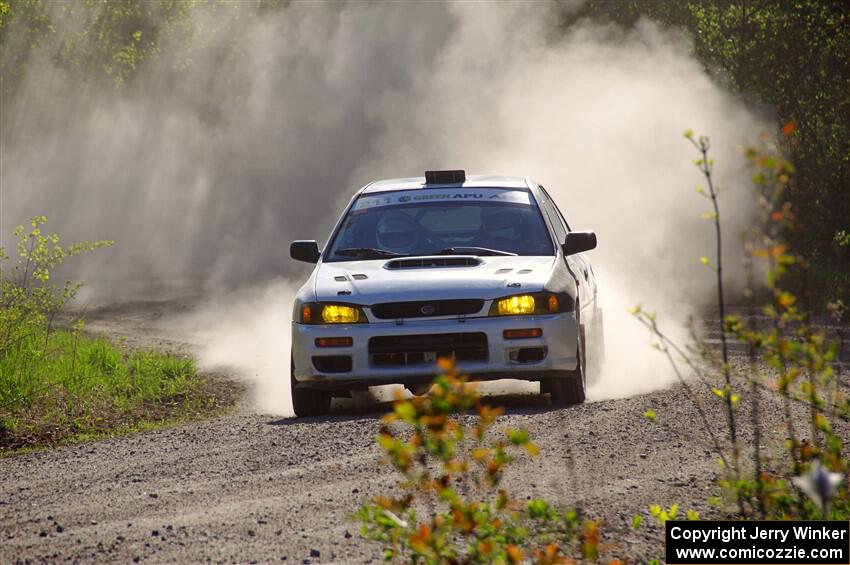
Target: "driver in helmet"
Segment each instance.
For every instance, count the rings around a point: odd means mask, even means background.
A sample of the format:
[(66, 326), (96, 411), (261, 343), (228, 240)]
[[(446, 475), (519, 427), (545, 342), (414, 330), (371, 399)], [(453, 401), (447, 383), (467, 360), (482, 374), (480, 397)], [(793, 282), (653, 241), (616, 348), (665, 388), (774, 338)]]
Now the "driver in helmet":
[(483, 208), (481, 212), (481, 228), (476, 237), (476, 245), (495, 249), (510, 250), (524, 238), (523, 228), (524, 224), (522, 214), (509, 208), (497, 206), (489, 206)]
[(379, 220), (376, 226), (376, 238), (380, 248), (400, 254), (413, 254), (422, 243), (422, 236), (419, 224), (411, 217), (401, 212), (397, 212), (386, 215)]

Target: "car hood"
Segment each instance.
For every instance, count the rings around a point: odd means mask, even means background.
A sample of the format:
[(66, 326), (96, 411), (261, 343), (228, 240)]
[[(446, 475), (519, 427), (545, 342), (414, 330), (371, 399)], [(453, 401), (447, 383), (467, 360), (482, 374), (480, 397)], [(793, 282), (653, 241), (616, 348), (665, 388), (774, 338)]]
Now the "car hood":
[[(336, 262), (319, 264), (314, 275), (316, 300), (321, 301), (341, 300), (367, 305), (383, 302), (471, 298), (492, 299), (514, 293), (541, 291), (550, 278), (555, 256), (440, 256), (397, 259)], [(469, 263), (462, 266), (451, 266), (444, 263)]]

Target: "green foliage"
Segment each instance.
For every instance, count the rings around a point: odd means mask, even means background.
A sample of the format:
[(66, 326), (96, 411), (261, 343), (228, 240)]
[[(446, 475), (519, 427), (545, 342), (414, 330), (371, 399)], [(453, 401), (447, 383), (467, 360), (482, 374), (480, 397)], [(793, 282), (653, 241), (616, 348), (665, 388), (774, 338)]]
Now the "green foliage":
[(45, 444), (70, 438), (131, 428), (142, 422), (155, 422), (209, 410), (219, 402), (217, 396), (210, 393), (208, 383), (197, 375), (193, 361), (155, 352), (131, 351), (117, 347), (103, 339), (84, 335), (82, 320), (76, 320), (70, 329), (54, 330), (55, 318), (81, 287), (72, 282), (56, 285), (51, 272), (67, 258), (110, 245), (111, 241), (86, 242), (63, 246), (58, 235), (44, 233), (45, 216), (32, 218), (29, 229), (19, 226), (13, 231), (17, 239), (14, 260), (0, 247), (0, 450)]
[(0, 357), (0, 450), (49, 444), (70, 439), (132, 430), (143, 424), (168, 421), (207, 413), (222, 406), (222, 399), (197, 372), (193, 361), (154, 351), (130, 351), (114, 345), (102, 338), (88, 336), (75, 329), (52, 331), (46, 340), (30, 337), (21, 344), (27, 355)]
[[(252, 3), (245, 2), (185, 0), (163, 0), (142, 2), (131, 0), (56, 2), (49, 0), (17, 0), (0, 3), (0, 68), (5, 79), (3, 86), (6, 96), (13, 93), (38, 54), (46, 54), (57, 68), (67, 71), (71, 77), (81, 81), (92, 80), (119, 88), (131, 83), (146, 62), (166, 58), (167, 67), (178, 72), (192, 65), (193, 53), (206, 47), (212, 39), (229, 34), (238, 21), (241, 12), (250, 9), (263, 13), (281, 8), (286, 2), (275, 0), (258, 0)], [(238, 46), (233, 45), (233, 51), (238, 53)]]
[(19, 34), (1, 42), (3, 61), (13, 58), (26, 59), (41, 46), (50, 47), (57, 66), (84, 76), (103, 76), (119, 87), (134, 74), (139, 64), (160, 54), (162, 42), (178, 35), (190, 33), (193, 24), (189, 16), (197, 1), (165, 0), (154, 2), (138, 2), (131, 0), (116, 0), (106, 3), (90, 0), (57, 3), (44, 0), (23, 0), (15, 3), (8, 24)]
[[(505, 429), (501, 435), (493, 429), (502, 410), (484, 405), (474, 388), (448, 365), (443, 365), (444, 373), (436, 379), (430, 392), (425, 396), (397, 400), (392, 413), (384, 417), (378, 441), (388, 461), (401, 475), (398, 495), (378, 495), (361, 507), (355, 517), (362, 523), (361, 535), (384, 544), (385, 560), (406, 560), (412, 563), (518, 563), (530, 560), (540, 563), (563, 563), (569, 553), (596, 561), (600, 552), (600, 531), (598, 522), (582, 520), (579, 511), (558, 509), (541, 498), (523, 503), (511, 497), (501, 485), (503, 475), (519, 452), (534, 458), (539, 452), (525, 429)], [(473, 424), (465, 426), (452, 414), (473, 409), (476, 414)]]
[(10, 6), (8, 2), (2, 1), (4, 2), (0, 2), (0, 30), (2, 30), (4, 24), (4, 20), (5, 20), (10, 10)]
[[(850, 497), (846, 480), (850, 468), (838, 422), (850, 420), (850, 402), (840, 382), (840, 363), (836, 363), (840, 344), (836, 337), (829, 336), (826, 329), (811, 322), (810, 303), (804, 286), (802, 294), (793, 292), (794, 281), (807, 281), (808, 258), (793, 252), (785, 236), (799, 229), (797, 216), (786, 196), (797, 169), (775, 152), (761, 147), (748, 149), (746, 155), (752, 167), (759, 220), (747, 235), (746, 244), (750, 254), (749, 271), (762, 273), (770, 299), (763, 308), (761, 320), (723, 314), (723, 278), (717, 268), (718, 303), (721, 312), (722, 358), (703, 342), (695, 346), (702, 358), (694, 359), (662, 333), (654, 316), (637, 307), (632, 312), (649, 329), (681, 378), (677, 361), (683, 361), (706, 388), (726, 406), (729, 438), (724, 444), (713, 433), (700, 399), (683, 379), (684, 383), (724, 464), (718, 483), (741, 517), (757, 517), (763, 519), (849, 519)], [(775, 458), (765, 447), (760, 416), (765, 393), (781, 408), (784, 424), (785, 451)], [(736, 413), (744, 401), (748, 404), (754, 436), (751, 449), (739, 444)], [(750, 364), (744, 370), (732, 370), (727, 358), (726, 336), (747, 346)], [(707, 145), (701, 142), (696, 146), (704, 158), (698, 163), (711, 186), (710, 171), (702, 164), (707, 162)], [(843, 313), (844, 304), (836, 301), (828, 310), (838, 321)], [(672, 516), (657, 505), (650, 510), (662, 523)], [(800, 406), (806, 409), (805, 426), (795, 413)], [(784, 136), (794, 135), (793, 127), (783, 128)], [(725, 376), (722, 385), (716, 384), (718, 374)], [(722, 260), (718, 246), (718, 266)]]
[(658, 520), (663, 527), (668, 520), (675, 520), (678, 516), (678, 505), (674, 503), (667, 509), (665, 509), (659, 505), (655, 504), (650, 506), (650, 514)]
[[(15, 247), (17, 257), (11, 265), (5, 249), (0, 248), (0, 359), (15, 358), (16, 362), (15, 369), (24, 371), (31, 362), (30, 356), (36, 354), (26, 348), (33, 340), (46, 339), (55, 316), (76, 294), (80, 285), (69, 281), (59, 287), (51, 279), (51, 271), (68, 258), (103, 247), (113, 245), (111, 241), (84, 242), (62, 247), (58, 234), (43, 234), (42, 227), (46, 221), (45, 216), (36, 216), (31, 220), (28, 232), (20, 225), (12, 232), (17, 239)], [(4, 400), (0, 395), (0, 403)]]
[(630, 28), (636, 24), (643, 18), (648, 18), (666, 26), (686, 26), (693, 20), (690, 3), (680, 0), (619, 0), (615, 3), (608, 0), (586, 0), (577, 6), (575, 2), (563, 2), (564, 9), (561, 20), (564, 29), (588, 19), (601, 24), (615, 23), (626, 28)]
[[(764, 148), (750, 148), (746, 154), (753, 168), (760, 222), (749, 234), (748, 245), (764, 274), (764, 283), (773, 299), (762, 310), (769, 323), (756, 327), (732, 315), (725, 320), (726, 330), (746, 346), (753, 356), (768, 364), (773, 370), (769, 375), (749, 377), (751, 386), (776, 391), (782, 399), (787, 437), (786, 468), (768, 469), (758, 460), (755, 465), (761, 472), (750, 480), (739, 479), (724, 486), (744, 497), (755, 513), (774, 518), (794, 517), (811, 519), (820, 518), (847, 519), (850, 515), (850, 498), (846, 484), (830, 495), (834, 504), (830, 513), (824, 505), (788, 488), (791, 479), (797, 480), (812, 469), (822, 466), (828, 471), (846, 475), (850, 468), (841, 436), (835, 429), (835, 420), (850, 418), (850, 403), (840, 387), (837, 360), (839, 341), (827, 335), (827, 330), (811, 323), (810, 301), (805, 286), (799, 294), (793, 291), (794, 279), (805, 281), (810, 260), (791, 249), (784, 236), (799, 229), (797, 216), (786, 196), (787, 188), (792, 184), (795, 168), (780, 156)], [(808, 407), (808, 431), (798, 430), (792, 412), (792, 403)], [(840, 315), (840, 310), (833, 307), (833, 312)]]
[[(850, 271), (850, 256), (830, 253), (830, 240), (837, 231), (848, 228), (850, 213), (850, 199), (845, 198), (850, 170), (850, 62), (846, 55), (850, 50), (850, 4), (809, 0), (796, 2), (739, 2), (695, 8), (698, 53), (710, 67), (719, 68), (738, 91), (754, 96), (777, 110), (778, 125), (787, 124), (783, 147), (797, 168), (796, 185), (786, 192), (786, 197), (806, 227), (791, 234), (791, 243), (813, 262), (827, 264), (839, 261), (837, 271)], [(827, 288), (840, 297), (846, 297), (850, 287)]]

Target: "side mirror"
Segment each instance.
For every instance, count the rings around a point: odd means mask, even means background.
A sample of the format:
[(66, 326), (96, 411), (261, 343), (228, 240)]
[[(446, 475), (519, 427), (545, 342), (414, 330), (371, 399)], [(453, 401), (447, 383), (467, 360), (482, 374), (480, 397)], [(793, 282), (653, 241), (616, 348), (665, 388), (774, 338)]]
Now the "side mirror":
[(291, 243), (290, 248), (290, 255), (293, 259), (314, 264), (317, 263), (320, 257), (320, 253), (317, 241), (313, 240), (296, 240)]
[(565, 256), (569, 256), (591, 250), (597, 248), (597, 238), (595, 232), (589, 231), (583, 231), (579, 232), (568, 232), (565, 243), (561, 246)]

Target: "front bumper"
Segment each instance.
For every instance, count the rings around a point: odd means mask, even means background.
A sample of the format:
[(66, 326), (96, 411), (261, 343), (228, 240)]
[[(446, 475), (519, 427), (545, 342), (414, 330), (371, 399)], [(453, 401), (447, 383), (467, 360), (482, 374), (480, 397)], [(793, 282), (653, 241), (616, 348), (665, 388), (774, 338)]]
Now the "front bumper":
[[(577, 326), (574, 312), (567, 312), (550, 315), (437, 319), (345, 325), (306, 325), (292, 322), (292, 352), (294, 364), (294, 378), (298, 387), (329, 389), (361, 389), (371, 386), (391, 384), (419, 384), (428, 382), (438, 373), (435, 362), (430, 361), (437, 352), (426, 352), (426, 362), (388, 366), (377, 363), (374, 351), (370, 353), (370, 339), (374, 337), (401, 336), (437, 336), (441, 334), (486, 334), (486, 352), (474, 360), (465, 360), (459, 355), (454, 363), (457, 369), (477, 380), (512, 379), (536, 381), (563, 376), (564, 372), (575, 370), (577, 365)], [(538, 328), (542, 330), (541, 337), (509, 340), (503, 337), (504, 330)], [(352, 345), (345, 347), (317, 347), (316, 338), (352, 337)], [(315, 358), (330, 357), (350, 358), (330, 372), (320, 370), (324, 365)], [(535, 350), (535, 355), (518, 354), (519, 350)], [(538, 359), (542, 348), (543, 358)]]

